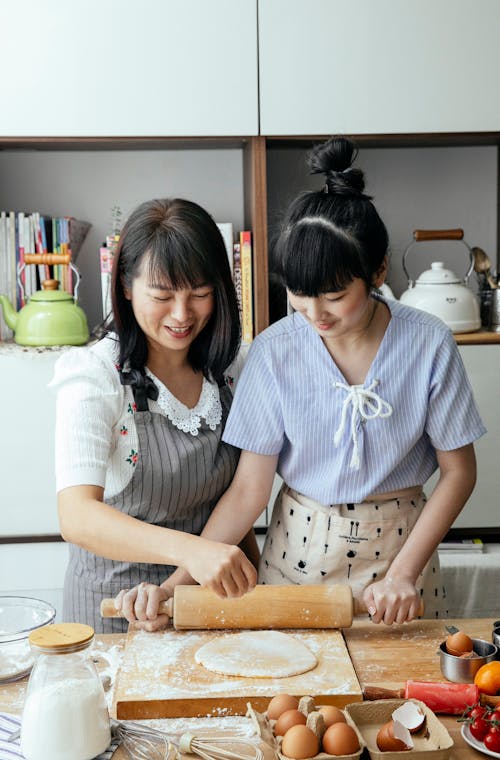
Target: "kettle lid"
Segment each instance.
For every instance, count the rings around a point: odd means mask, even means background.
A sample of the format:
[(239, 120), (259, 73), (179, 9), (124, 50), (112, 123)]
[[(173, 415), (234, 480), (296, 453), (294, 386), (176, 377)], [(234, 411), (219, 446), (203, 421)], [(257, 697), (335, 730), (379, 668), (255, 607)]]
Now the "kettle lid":
[(415, 284), (450, 284), (463, 282), (452, 270), (445, 268), (444, 262), (440, 261), (436, 262), (432, 262), (431, 268), (423, 272), (417, 279)]
[(73, 302), (74, 300), (73, 296), (69, 293), (65, 291), (59, 290), (39, 290), (30, 296), (29, 300), (36, 302)]

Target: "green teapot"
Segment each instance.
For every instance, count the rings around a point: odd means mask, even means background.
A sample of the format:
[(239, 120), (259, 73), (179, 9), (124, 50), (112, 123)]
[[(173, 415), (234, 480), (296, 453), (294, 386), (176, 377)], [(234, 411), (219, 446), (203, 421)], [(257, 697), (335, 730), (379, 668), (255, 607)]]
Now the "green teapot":
[[(45, 280), (42, 284), (42, 289), (33, 294), (26, 305), (17, 312), (8, 298), (0, 294), (0, 305), (3, 309), (5, 322), (14, 332), (14, 341), (21, 345), (30, 346), (82, 345), (88, 342), (89, 334), (87, 320), (84, 312), (76, 303), (80, 277), (77, 269), (70, 263), (71, 269), (76, 273), (74, 297), (69, 293), (58, 289), (59, 280)], [(27, 263), (59, 264), (69, 263), (69, 258), (53, 254), (26, 254), (25, 261), (18, 270), (18, 281), (22, 291), (24, 290), (21, 280), (22, 271)]]

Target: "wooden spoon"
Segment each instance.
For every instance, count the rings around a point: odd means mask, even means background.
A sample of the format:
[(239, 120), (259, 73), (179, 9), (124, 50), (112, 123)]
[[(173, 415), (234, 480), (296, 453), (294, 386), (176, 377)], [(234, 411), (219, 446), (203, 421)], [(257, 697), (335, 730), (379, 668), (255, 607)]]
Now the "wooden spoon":
[(491, 262), (485, 251), (479, 247), (472, 247), (472, 251), (474, 262), (474, 272), (485, 275), (489, 285), (493, 289), (497, 289), (498, 286), (491, 274)]

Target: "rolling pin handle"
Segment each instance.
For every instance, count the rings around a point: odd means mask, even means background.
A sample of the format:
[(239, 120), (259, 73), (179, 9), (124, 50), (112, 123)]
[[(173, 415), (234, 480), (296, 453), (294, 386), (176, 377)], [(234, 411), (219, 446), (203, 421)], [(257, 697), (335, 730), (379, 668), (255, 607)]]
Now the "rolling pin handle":
[[(106, 598), (101, 601), (100, 610), (101, 617), (106, 618), (120, 618), (124, 616), (116, 609), (113, 598)], [(173, 618), (173, 597), (170, 597), (168, 600), (160, 602), (159, 607), (159, 613), (168, 615), (168, 617)]]
[(363, 690), (363, 698), (366, 700), (371, 701), (383, 699), (405, 698), (405, 689), (390, 689), (374, 686), (365, 686)]

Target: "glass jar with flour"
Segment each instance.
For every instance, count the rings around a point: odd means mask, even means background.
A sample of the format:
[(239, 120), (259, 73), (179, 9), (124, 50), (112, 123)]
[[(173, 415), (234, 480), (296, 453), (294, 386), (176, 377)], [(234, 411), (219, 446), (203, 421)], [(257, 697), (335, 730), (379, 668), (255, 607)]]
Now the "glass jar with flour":
[(31, 633), (29, 638), (30, 644), (36, 655), (35, 663), (29, 679), (21, 726), (21, 749), (26, 760), (92, 760), (111, 744), (110, 721), (103, 688), (92, 660), (88, 656), (88, 650), (94, 639), (93, 627), (81, 624), (63, 623), (46, 626)]

